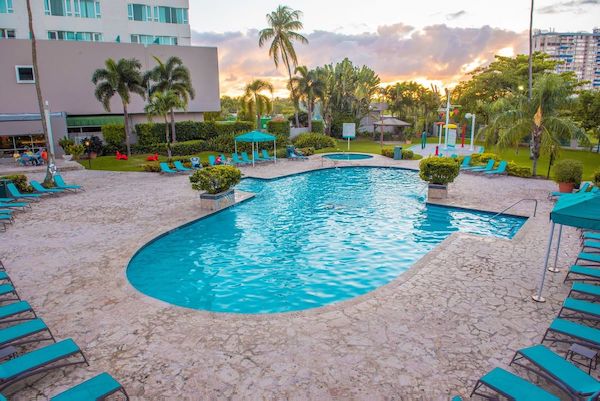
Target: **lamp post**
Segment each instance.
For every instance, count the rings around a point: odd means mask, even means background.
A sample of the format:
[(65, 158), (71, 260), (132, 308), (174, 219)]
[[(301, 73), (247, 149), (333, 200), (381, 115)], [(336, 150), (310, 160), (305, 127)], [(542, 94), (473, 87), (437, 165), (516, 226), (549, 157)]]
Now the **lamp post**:
[(467, 113), (465, 116), (466, 119), (472, 118), (471, 127), (471, 131), (470, 146), (469, 150), (472, 151), (474, 150), (474, 139), (475, 125), (475, 121), (476, 117), (474, 113)]
[(88, 164), (90, 171), (91, 169), (91, 155), (90, 144), (90, 140), (86, 140), (84, 144), (87, 150), (88, 158)]

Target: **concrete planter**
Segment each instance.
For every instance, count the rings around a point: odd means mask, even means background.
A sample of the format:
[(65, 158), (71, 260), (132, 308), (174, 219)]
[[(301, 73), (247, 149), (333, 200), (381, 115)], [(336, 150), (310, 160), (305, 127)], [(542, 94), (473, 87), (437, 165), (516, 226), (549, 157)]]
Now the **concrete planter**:
[(200, 193), (201, 208), (204, 209), (213, 211), (217, 211), (230, 206), (235, 203), (234, 189), (233, 188), (226, 191), (216, 194)]
[(444, 199), (448, 198), (447, 185), (432, 184), (428, 184), (428, 198), (431, 199)]

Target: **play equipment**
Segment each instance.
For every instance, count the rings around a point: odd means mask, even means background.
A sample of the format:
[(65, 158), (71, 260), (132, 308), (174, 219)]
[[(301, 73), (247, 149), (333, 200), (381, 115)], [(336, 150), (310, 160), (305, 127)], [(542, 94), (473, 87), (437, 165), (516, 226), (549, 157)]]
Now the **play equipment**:
[(455, 148), (456, 144), (456, 140), (457, 132), (456, 133), (457, 125), (455, 124), (446, 124), (442, 127), (445, 129), (445, 150), (446, 150), (450, 148)]
[(116, 153), (116, 159), (119, 160), (128, 160), (128, 156), (119, 152), (118, 150)]
[(153, 155), (148, 156), (146, 160), (149, 161), (158, 161), (158, 157), (159, 157), (158, 153), (156, 153)]
[(343, 123), (343, 132), (342, 137), (347, 139), (348, 149), (349, 152), (350, 150), (350, 139), (354, 139), (356, 136), (356, 127), (355, 123)]

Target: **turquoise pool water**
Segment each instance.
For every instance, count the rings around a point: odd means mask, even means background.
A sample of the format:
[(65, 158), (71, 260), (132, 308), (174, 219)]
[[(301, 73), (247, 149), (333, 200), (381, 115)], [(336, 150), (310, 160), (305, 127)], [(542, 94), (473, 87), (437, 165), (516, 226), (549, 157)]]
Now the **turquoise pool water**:
[(145, 246), (133, 257), (127, 269), (127, 276), (134, 287), (147, 295), (176, 305), (208, 311), (245, 313), (272, 313), (309, 309), (349, 299), (366, 293), (395, 279), (450, 234), (457, 231), (511, 238), (526, 220), (502, 214), (489, 222), (490, 214), (467, 210), (425, 205), (426, 186), (413, 171), (385, 168), (354, 167), (322, 170), (269, 181), (245, 179), (237, 188), (257, 193), (253, 199), (170, 232)]
[(333, 154), (329, 154), (322, 156), (325, 158), (333, 160), (360, 160), (369, 159), (373, 157), (373, 156), (367, 154), (347, 153), (335, 153)]

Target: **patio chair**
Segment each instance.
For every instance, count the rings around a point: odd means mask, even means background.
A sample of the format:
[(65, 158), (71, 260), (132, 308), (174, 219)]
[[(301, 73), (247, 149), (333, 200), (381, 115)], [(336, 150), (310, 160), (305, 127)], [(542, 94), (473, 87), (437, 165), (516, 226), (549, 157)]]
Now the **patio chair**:
[[(591, 184), (590, 182), (586, 182), (584, 183), (583, 183), (579, 189), (573, 193), (583, 193), (587, 192), (588, 189)], [(549, 193), (548, 198), (549, 199), (554, 198), (558, 198), (563, 195), (571, 193), (564, 192), (554, 191)]]
[(541, 343), (547, 341), (551, 344), (558, 343), (578, 344), (593, 349), (597, 351), (600, 350), (600, 330), (595, 328), (584, 325), (567, 320), (558, 318), (554, 319), (554, 320), (546, 331), (542, 339)]
[[(0, 391), (23, 379), (42, 373), (46, 373), (50, 370), (84, 363), (89, 365), (85, 356), (81, 350), (72, 339), (67, 339), (42, 347), (21, 355), (13, 359), (8, 360), (0, 364)], [(81, 360), (69, 361), (70, 357), (81, 356)]]
[(497, 175), (506, 174), (507, 162), (505, 161), (500, 161), (500, 162), (497, 168), (493, 170), (489, 171), (483, 171), (483, 173), (490, 176)]
[(56, 187), (57, 188), (67, 190), (85, 190), (83, 186), (72, 184), (66, 184), (63, 179), (61, 175), (57, 174), (54, 176), (54, 180)]
[(579, 299), (571, 298), (566, 298), (558, 314), (557, 318), (566, 318), (574, 320), (585, 320), (600, 321), (600, 304)]
[[(38, 318), (33, 319), (18, 323), (17, 324), (0, 329), (0, 348), (10, 345), (14, 346), (33, 342), (50, 341), (55, 341), (51, 332), (44, 322)], [(47, 333), (47, 336), (42, 337), (36, 336), (43, 333)]]
[(466, 170), (468, 171), (473, 172), (481, 172), (492, 171), (495, 163), (495, 160), (491, 158), (485, 166), (474, 167), (470, 169)]
[(181, 172), (185, 172), (192, 171), (192, 169), (190, 168), (185, 167), (181, 162), (182, 161), (174, 161), (173, 163), (176, 170), (180, 171)]
[(239, 155), (237, 153), (233, 153), (232, 156), (232, 163), (234, 163), (236, 165), (244, 165), (248, 164), (240, 159)]
[(539, 344), (526, 348), (517, 351), (514, 356), (510, 364), (519, 366), (538, 375), (560, 388), (570, 395), (572, 399), (576, 400), (584, 398), (588, 400), (596, 400), (590, 397), (600, 391), (600, 382), (573, 364), (543, 345)]
[(37, 193), (44, 194), (55, 194), (62, 193), (66, 190), (65, 189), (55, 188), (46, 188), (37, 181), (31, 179), (30, 184), (34, 189)]
[(484, 386), (496, 393), (501, 395), (511, 400), (560, 401), (560, 398), (531, 383), (520, 377), (501, 368), (494, 368), (489, 372), (478, 380), (470, 396), (477, 395), (490, 399), (490, 396), (478, 391)]
[(189, 159), (191, 160), (190, 161), (193, 169), (201, 169), (202, 167), (202, 165), (199, 158), (197, 157), (193, 157)]
[(122, 385), (108, 373), (104, 372), (50, 398), (50, 401), (79, 401), (102, 400), (109, 396), (118, 392), (122, 393), (127, 401), (129, 397)]
[(262, 149), (261, 154), (262, 152), (262, 158), (267, 161), (274, 161), (274, 158), (270, 156), (269, 155), (267, 151), (268, 150)]
[(462, 162), (460, 166), (460, 169), (465, 169), (471, 167), (470, 164), (471, 160), (471, 156), (469, 154), (467, 157), (466, 155)]
[(38, 200), (43, 195), (39, 194), (28, 194), (30, 193), (25, 194), (21, 193), (14, 183), (10, 182), (6, 184), (6, 188), (11, 196), (15, 199), (19, 199)]
[[(0, 323), (6, 323), (27, 320), (34, 319), (38, 317), (28, 302), (24, 301), (18, 301), (6, 305), (0, 306)], [(32, 317), (27, 316), (25, 317), (18, 317), (19, 315), (28, 313), (34, 316)]]
[(160, 162), (159, 165), (161, 170), (160, 173), (173, 174), (175, 174), (179, 172), (175, 170), (174, 170), (169, 167), (168, 163), (164, 162)]

